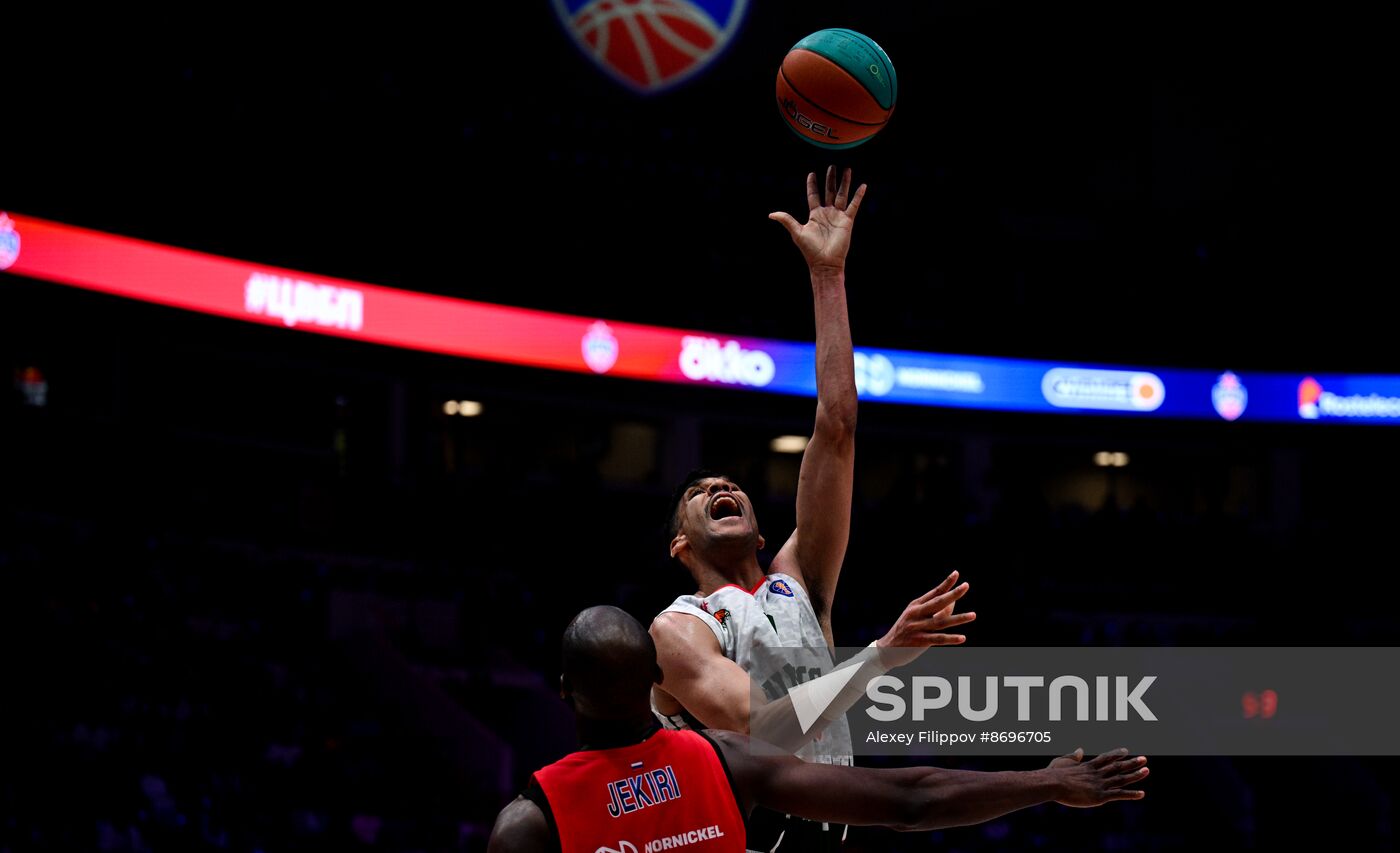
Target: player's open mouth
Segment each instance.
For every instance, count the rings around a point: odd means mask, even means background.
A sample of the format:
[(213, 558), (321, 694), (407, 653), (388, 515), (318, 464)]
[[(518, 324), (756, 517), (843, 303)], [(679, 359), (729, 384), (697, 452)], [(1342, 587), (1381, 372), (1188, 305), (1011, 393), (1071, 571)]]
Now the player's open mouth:
[(742, 516), (742, 509), (737, 499), (730, 495), (721, 493), (712, 500), (709, 510), (710, 517), (714, 520), (720, 520), (726, 518)]

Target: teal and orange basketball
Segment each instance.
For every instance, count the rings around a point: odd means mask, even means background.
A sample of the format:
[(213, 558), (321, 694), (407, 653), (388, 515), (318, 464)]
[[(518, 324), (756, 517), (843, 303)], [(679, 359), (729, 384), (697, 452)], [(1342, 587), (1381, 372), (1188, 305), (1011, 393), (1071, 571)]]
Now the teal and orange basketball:
[(785, 57), (777, 75), (776, 87), (779, 110), (788, 126), (804, 140), (823, 148), (840, 149), (853, 147), (869, 140), (885, 126), (896, 104), (897, 82), (894, 67), (884, 50), (869, 37), (848, 29), (832, 28), (815, 32), (796, 43)]

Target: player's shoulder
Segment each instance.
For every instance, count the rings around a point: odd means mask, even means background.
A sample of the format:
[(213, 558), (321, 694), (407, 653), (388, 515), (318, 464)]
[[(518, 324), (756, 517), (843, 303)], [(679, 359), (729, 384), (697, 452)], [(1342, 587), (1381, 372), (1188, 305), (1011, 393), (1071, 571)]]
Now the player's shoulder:
[(550, 848), (551, 830), (545, 814), (537, 804), (524, 796), (520, 796), (505, 806), (498, 815), (488, 843), (488, 853), (532, 853)]
[[(693, 594), (680, 595), (658, 615), (657, 620), (665, 618), (664, 622), (693, 627), (695, 620), (703, 623), (723, 641), (722, 637), (733, 614), (745, 608), (746, 602), (728, 595), (736, 589), (727, 585), (707, 595)], [(741, 593), (751, 604), (753, 596)]]
[(695, 733), (706, 740), (718, 758), (729, 781), (736, 800), (745, 808), (744, 804), (752, 804), (751, 792), (755, 784), (755, 778), (763, 775), (763, 768), (755, 759), (755, 753), (748, 735), (728, 730), (708, 728)]
[(658, 614), (653, 620), (649, 629), (650, 634), (659, 647), (675, 644), (694, 646), (698, 644), (704, 648), (717, 647), (718, 643), (712, 628), (704, 622), (705, 613), (697, 609), (693, 611), (685, 610), (667, 609)]
[(734, 768), (731, 766), (737, 761), (741, 761), (749, 746), (749, 736), (728, 730), (713, 728), (703, 728), (691, 732), (698, 740), (704, 743), (707, 752), (713, 752), (719, 759), (727, 773), (732, 774)]

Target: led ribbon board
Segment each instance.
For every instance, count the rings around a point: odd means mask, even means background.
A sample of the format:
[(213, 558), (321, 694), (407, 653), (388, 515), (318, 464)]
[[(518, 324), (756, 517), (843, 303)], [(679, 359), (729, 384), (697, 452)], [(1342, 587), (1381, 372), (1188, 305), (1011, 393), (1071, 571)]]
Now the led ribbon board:
[[(814, 344), (731, 336), (587, 318), (430, 295), (250, 263), (18, 215), (0, 215), (0, 271), (198, 312), (410, 349), (511, 364), (647, 380), (816, 396)], [(1279, 422), (1400, 423), (1400, 376), (1362, 375), (1237, 374), (1217, 371), (1126, 367), (862, 348), (855, 351), (857, 384), (863, 399), (921, 405), (1032, 412)]]

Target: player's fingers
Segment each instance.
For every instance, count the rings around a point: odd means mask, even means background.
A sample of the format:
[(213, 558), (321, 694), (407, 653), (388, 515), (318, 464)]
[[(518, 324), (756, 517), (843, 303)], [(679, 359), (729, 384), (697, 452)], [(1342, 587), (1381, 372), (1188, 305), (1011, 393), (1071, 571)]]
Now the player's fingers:
[(1121, 800), (1139, 800), (1144, 798), (1146, 792), (1139, 790), (1123, 790), (1121, 789), (1105, 793), (1108, 801)]
[(846, 209), (847, 216), (853, 219), (858, 211), (859, 207), (867, 189), (867, 184), (861, 184), (858, 188)]
[(1120, 788), (1128, 784), (1132, 784), (1140, 781), (1148, 776), (1150, 772), (1148, 767), (1144, 767), (1129, 773), (1119, 774), (1109, 778), (1104, 782), (1111, 787), (1116, 788)]
[(916, 599), (914, 603), (919, 604), (923, 603), (935, 596), (940, 595), (948, 591), (956, 582), (959, 575), (958, 571), (954, 570), (937, 586)]
[(1076, 748), (1076, 751), (1061, 757), (1077, 762), (1081, 762), (1083, 759), (1085, 754), (1083, 748)]
[(793, 217), (784, 212), (775, 212), (769, 214), (768, 218), (778, 222), (783, 225), (794, 238), (800, 233), (801, 227)]
[(836, 180), (835, 165), (829, 165), (826, 173), (825, 182), (824, 204), (829, 206), (834, 205), (836, 189)]
[(807, 177), (807, 195), (809, 207), (809, 211), (814, 210), (821, 206), (821, 198), (818, 189), (817, 178), (815, 172), (810, 172)]
[(849, 199), (850, 186), (852, 175), (852, 171), (848, 166), (843, 172), (839, 187), (836, 194), (835, 201), (836, 208), (844, 210)]
[(965, 582), (944, 593), (930, 599), (919, 606), (920, 615), (925, 617), (937, 613), (962, 598), (968, 591), (970, 587), (969, 583)]
[(916, 618), (926, 620), (951, 615), (956, 608), (956, 603), (962, 596), (956, 589), (941, 596), (935, 597), (917, 608), (912, 615)]
[(1123, 758), (1129, 751), (1125, 748), (1118, 748), (1118, 749), (1103, 753), (1097, 756), (1090, 762), (1092, 767), (1102, 767), (1113, 761)]
[(936, 596), (947, 592), (957, 581), (959, 574), (957, 570), (953, 570), (939, 585), (925, 593), (913, 601), (915, 605), (924, 603)]
[(1132, 772), (1145, 765), (1146, 761), (1145, 757), (1139, 756), (1114, 762), (1106, 767), (1106, 772), (1113, 774), (1120, 774)]
[(921, 635), (927, 646), (933, 646), (956, 645), (964, 643), (966, 639), (965, 635), (957, 634), (935, 633), (927, 632)]
[(930, 620), (927, 629), (932, 630), (941, 630), (969, 623), (976, 619), (976, 612), (966, 612), (968, 613), (954, 614), (943, 616), (938, 616)]

